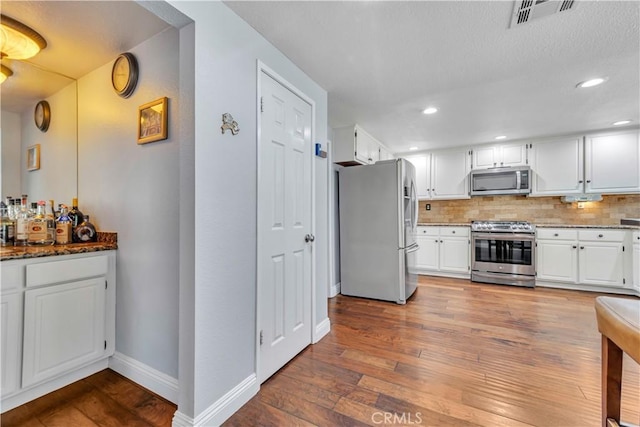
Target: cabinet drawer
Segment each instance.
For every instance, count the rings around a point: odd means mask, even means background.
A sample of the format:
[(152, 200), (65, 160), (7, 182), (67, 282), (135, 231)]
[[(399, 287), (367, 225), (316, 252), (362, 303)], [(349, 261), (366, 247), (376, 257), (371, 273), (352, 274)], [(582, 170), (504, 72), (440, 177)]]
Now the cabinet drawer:
[(450, 227), (446, 226), (448, 227), (440, 227), (440, 236), (464, 237), (468, 237), (470, 232), (470, 231), (469, 227)]
[(536, 233), (537, 239), (558, 240), (577, 240), (578, 236), (578, 231), (574, 229), (542, 229), (538, 228)]
[(10, 264), (5, 261), (0, 264), (1, 290), (3, 292), (11, 290), (20, 289), (23, 283), (23, 278), (24, 266), (19, 264)]
[(580, 241), (594, 241), (617, 242), (623, 242), (625, 235), (625, 231), (621, 230), (601, 229), (591, 229), (589, 230), (580, 230), (578, 234)]
[(106, 275), (108, 270), (108, 256), (94, 256), (91, 257), (33, 264), (26, 267), (26, 286), (29, 287), (43, 285)]
[(424, 226), (421, 226), (417, 227), (417, 236), (438, 236), (439, 232), (438, 227), (434, 226), (427, 226), (429, 227)]

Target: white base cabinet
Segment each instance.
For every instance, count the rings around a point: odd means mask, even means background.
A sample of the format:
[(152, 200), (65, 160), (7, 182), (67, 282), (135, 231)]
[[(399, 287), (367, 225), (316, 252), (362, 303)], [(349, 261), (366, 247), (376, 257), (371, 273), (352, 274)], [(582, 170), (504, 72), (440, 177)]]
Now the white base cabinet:
[(633, 287), (636, 293), (636, 295), (640, 296), (640, 231), (636, 231), (632, 233), (632, 249), (631, 254), (632, 258), (631, 263), (632, 267)]
[(6, 411), (104, 368), (108, 359), (115, 351), (115, 250), (84, 254), (57, 256), (20, 260), (2, 261), (2, 411)]
[(469, 227), (447, 226), (419, 226), (417, 229), (417, 235), (416, 240), (420, 248), (417, 253), (417, 267), (419, 274), (439, 275), (443, 276), (470, 278), (470, 244), (469, 235), (470, 231)]
[(631, 281), (625, 277), (625, 252), (630, 249), (628, 243), (627, 232), (623, 230), (595, 228), (584, 229), (540, 228), (537, 231), (537, 268), (536, 285), (545, 286), (554, 286), (554, 284), (565, 284), (557, 287), (564, 287), (608, 292), (631, 293)]

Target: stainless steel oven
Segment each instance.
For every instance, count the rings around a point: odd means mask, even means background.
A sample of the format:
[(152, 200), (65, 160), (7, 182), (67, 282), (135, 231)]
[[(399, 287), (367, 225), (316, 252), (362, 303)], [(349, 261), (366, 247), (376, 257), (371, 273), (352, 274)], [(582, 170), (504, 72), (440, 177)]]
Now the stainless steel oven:
[(471, 248), (472, 252), (471, 280), (478, 282), (534, 287), (535, 283), (535, 227), (527, 222), (497, 221), (474, 221), (471, 226), (472, 234)]

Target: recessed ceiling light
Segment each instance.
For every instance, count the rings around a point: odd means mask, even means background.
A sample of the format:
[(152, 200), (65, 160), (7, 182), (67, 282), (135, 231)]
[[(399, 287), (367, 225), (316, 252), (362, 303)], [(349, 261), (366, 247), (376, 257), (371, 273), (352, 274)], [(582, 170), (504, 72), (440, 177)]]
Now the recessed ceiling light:
[(437, 108), (433, 107), (429, 107), (424, 110), (423, 109), (423, 114), (427, 114), (427, 115), (436, 113), (438, 110)]
[(501, 140), (506, 139), (506, 136), (502, 135), (500, 136), (496, 136), (495, 139), (497, 140)]
[(414, 146), (409, 148), (410, 151), (414, 151), (418, 150), (418, 147)]
[(625, 125), (631, 123), (631, 120), (622, 120), (620, 121), (614, 122), (613, 125), (616, 126)]
[(607, 78), (594, 78), (578, 83), (575, 87), (582, 88), (587, 88), (596, 86), (601, 84), (605, 82)]

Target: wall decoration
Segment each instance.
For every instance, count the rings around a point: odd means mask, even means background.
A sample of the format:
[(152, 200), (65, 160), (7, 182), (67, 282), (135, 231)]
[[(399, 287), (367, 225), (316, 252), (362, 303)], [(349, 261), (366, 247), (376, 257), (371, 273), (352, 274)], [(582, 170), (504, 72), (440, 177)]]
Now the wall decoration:
[(232, 134), (232, 135), (236, 135), (239, 131), (239, 127), (237, 122), (233, 119), (232, 115), (228, 113), (224, 113), (222, 116), (222, 127), (221, 125), (222, 134), (224, 134), (226, 130), (230, 130)]
[(167, 139), (168, 135), (168, 99), (164, 97), (157, 100), (150, 102), (139, 107), (138, 118), (138, 144), (143, 144)]
[(34, 113), (34, 120), (36, 125), (42, 132), (46, 132), (49, 128), (51, 117), (51, 113), (50, 106), (48, 102), (44, 100), (38, 102), (35, 108)]
[(27, 171), (31, 171), (40, 169), (40, 144), (36, 144), (27, 148)]
[(111, 78), (112, 85), (116, 93), (123, 98), (128, 98), (134, 91), (137, 85), (139, 71), (137, 61), (134, 55), (127, 52), (119, 55), (114, 62), (112, 69)]

